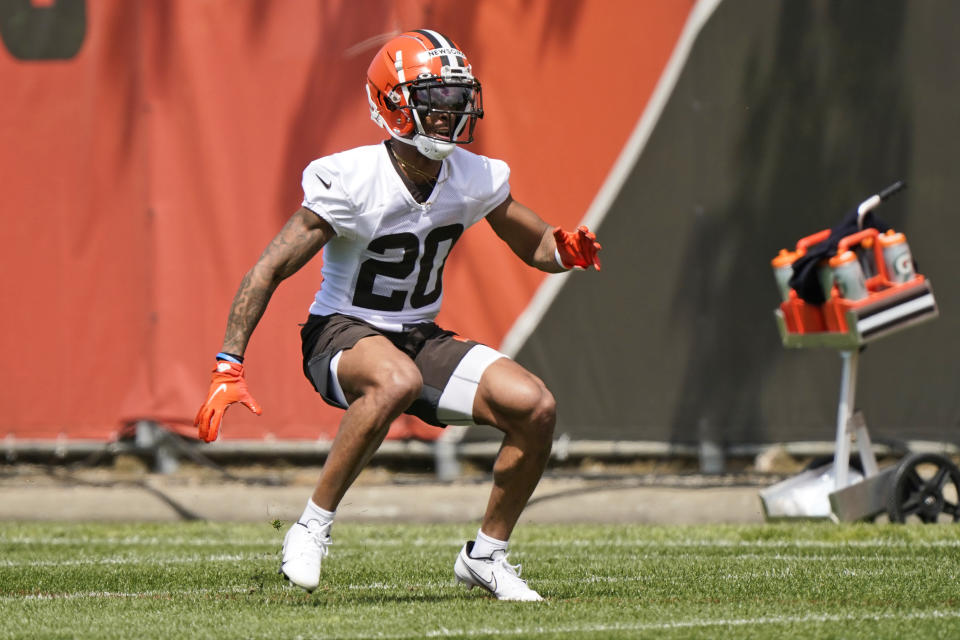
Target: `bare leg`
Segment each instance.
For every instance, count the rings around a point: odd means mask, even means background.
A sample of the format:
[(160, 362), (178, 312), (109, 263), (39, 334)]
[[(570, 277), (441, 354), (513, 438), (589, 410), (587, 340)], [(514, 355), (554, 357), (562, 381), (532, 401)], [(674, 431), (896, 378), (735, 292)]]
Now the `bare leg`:
[(556, 416), (555, 400), (541, 380), (513, 361), (502, 357), (489, 366), (482, 376), (474, 403), (474, 415), (478, 422), (492, 425), (506, 433), (494, 465), (493, 474), (493, 485), (481, 528), (486, 535), (502, 540), (508, 540), (515, 525), (540, 479), (549, 458)]
[(350, 404), (341, 421), (312, 498), (317, 506), (332, 511), (336, 509), (348, 489), (381, 444), (392, 422), (418, 397), (422, 384), (420, 373), (411, 359), (380, 335), (361, 339), (353, 348), (343, 352), (338, 367), (338, 379)]

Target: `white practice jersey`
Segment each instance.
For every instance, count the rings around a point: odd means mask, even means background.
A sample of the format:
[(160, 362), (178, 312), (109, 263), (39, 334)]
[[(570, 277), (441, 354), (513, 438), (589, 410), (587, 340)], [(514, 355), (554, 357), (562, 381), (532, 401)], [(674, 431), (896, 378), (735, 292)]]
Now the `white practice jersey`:
[(304, 205), (329, 223), (337, 234), (323, 249), (322, 284), (309, 311), (320, 316), (338, 313), (358, 317), (384, 330), (397, 331), (405, 324), (432, 321), (441, 307), (443, 267), (450, 251), (465, 229), (483, 218), (510, 195), (508, 164), (457, 148), (443, 161), (436, 185), (426, 203), (417, 203), (394, 168), (384, 143), (360, 147), (315, 160), (303, 172)]

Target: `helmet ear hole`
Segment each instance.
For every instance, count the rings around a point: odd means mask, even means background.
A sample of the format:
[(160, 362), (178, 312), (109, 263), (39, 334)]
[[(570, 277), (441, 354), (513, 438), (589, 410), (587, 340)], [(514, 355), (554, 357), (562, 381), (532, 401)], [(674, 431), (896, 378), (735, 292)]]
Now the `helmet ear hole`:
[(413, 132), (414, 126), (414, 122), (407, 111), (391, 104), (389, 100), (384, 100), (383, 102), (390, 110), (385, 119), (391, 129), (397, 134), (401, 136), (406, 136)]
[(414, 124), (408, 113), (403, 109), (399, 108), (389, 97), (370, 83), (370, 87), (376, 91), (374, 101), (378, 112), (384, 123), (395, 133), (402, 136), (406, 136), (413, 132)]
[(411, 118), (406, 113), (401, 110), (398, 110), (390, 115), (390, 125), (394, 132), (402, 136), (406, 136), (413, 132), (414, 124)]

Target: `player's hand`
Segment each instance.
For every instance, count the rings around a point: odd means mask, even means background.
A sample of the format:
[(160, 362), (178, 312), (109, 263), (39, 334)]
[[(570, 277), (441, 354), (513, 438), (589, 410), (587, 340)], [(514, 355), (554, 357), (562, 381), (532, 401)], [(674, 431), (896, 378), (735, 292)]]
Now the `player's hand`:
[(206, 401), (200, 408), (195, 418), (195, 424), (198, 428), (198, 436), (206, 442), (211, 442), (217, 439), (221, 421), (226, 410), (230, 404), (240, 402), (257, 415), (261, 415), (262, 409), (249, 392), (244, 377), (244, 365), (225, 361), (218, 361), (213, 371), (211, 383)]
[(585, 226), (580, 226), (573, 232), (566, 231), (558, 227), (554, 229), (553, 234), (556, 242), (557, 254), (563, 267), (568, 269), (573, 268), (588, 269), (591, 265), (599, 272), (602, 267), (597, 253), (602, 249), (595, 235)]

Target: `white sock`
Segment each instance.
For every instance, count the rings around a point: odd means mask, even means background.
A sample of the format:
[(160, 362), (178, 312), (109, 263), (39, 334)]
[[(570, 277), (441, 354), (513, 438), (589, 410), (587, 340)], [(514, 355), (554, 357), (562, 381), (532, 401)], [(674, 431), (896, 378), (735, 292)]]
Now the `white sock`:
[(485, 535), (482, 530), (478, 530), (475, 542), (470, 553), (471, 558), (487, 558), (491, 557), (495, 551), (499, 551), (506, 552), (508, 541), (499, 540)]
[(336, 512), (323, 509), (318, 506), (309, 498), (306, 507), (299, 520), (301, 522), (306, 523), (312, 520), (316, 520), (322, 526), (333, 522)]

